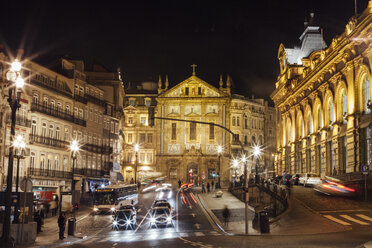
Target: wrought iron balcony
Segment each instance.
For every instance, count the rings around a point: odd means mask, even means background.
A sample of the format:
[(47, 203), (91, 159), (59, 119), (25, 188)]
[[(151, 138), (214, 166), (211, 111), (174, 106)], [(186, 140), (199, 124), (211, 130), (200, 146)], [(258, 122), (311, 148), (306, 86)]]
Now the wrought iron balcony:
[(75, 116), (69, 113), (59, 109), (53, 108), (52, 108), (48, 106), (33, 102), (31, 106), (31, 111), (36, 111), (45, 114), (55, 117), (72, 122), (73, 123), (86, 127), (86, 121)]
[(33, 143), (46, 145), (55, 147), (60, 148), (66, 148), (69, 144), (68, 142), (57, 139), (52, 138), (45, 136), (30, 134), (29, 137), (29, 141), (31, 144)]
[[(16, 115), (16, 125), (18, 125), (26, 127), (31, 127), (31, 121), (25, 117), (20, 115)], [(11, 115), (7, 114), (6, 117), (6, 123), (11, 123)]]
[(88, 101), (103, 107), (106, 107), (106, 102), (103, 100), (97, 98), (88, 94), (86, 95), (85, 96)]
[(104, 175), (109, 173), (107, 170), (107, 172), (103, 170), (99, 170), (86, 168), (75, 168), (74, 173), (75, 174), (81, 175), (89, 177), (103, 177)]
[(82, 147), (82, 149), (87, 151), (95, 153), (108, 155), (112, 153), (113, 152), (113, 148), (109, 146), (105, 145), (99, 146), (100, 145), (88, 144), (84, 144)]
[(49, 80), (45, 81), (40, 80), (34, 77), (32, 78), (31, 79), (31, 84), (32, 84), (46, 88), (51, 90), (57, 93), (59, 93), (69, 97), (72, 97), (72, 93), (69, 88), (65, 82), (59, 82)]
[(86, 97), (75, 94), (74, 97), (74, 99), (82, 103), (87, 104), (87, 100), (88, 101)]
[(70, 179), (72, 175), (72, 173), (71, 172), (55, 170), (46, 169), (34, 168), (28, 168), (28, 175), (32, 176), (33, 177), (46, 177), (61, 178)]

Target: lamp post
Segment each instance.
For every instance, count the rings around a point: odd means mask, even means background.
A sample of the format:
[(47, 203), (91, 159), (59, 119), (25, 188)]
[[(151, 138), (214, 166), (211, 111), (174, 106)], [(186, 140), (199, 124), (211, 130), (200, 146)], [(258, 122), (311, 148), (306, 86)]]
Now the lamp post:
[(74, 219), (75, 217), (75, 213), (74, 209), (75, 201), (75, 184), (74, 177), (75, 161), (77, 158), (77, 152), (78, 154), (80, 147), (79, 149), (79, 144), (77, 140), (72, 140), (71, 145), (70, 143), (71, 156), (73, 161), (72, 165), (71, 182), (71, 191), (73, 208)]
[[(13, 147), (15, 148), (15, 154), (14, 156), (17, 160), (16, 180), (16, 192), (18, 196), (19, 182), (19, 175), (20, 159), (24, 158), (23, 156), (23, 152), (25, 148), (25, 143), (22, 135), (17, 135), (17, 136), (13, 143)], [(14, 216), (14, 223), (19, 223), (19, 207), (17, 206), (15, 207)]]
[[(11, 65), (10, 69), (5, 76), (10, 83), (9, 90), (9, 95), (8, 100), (11, 110), (11, 124), (10, 141), (12, 145), (15, 133), (16, 111), (20, 108), (21, 90), (24, 84), (24, 81), (21, 75), (21, 71), (22, 65), (17, 59)], [(2, 239), (1, 243), (5, 246), (13, 246), (10, 237), (10, 229), (12, 193), (13, 161), (13, 146), (9, 146), (9, 160), (7, 176), (7, 184), (5, 196), (5, 211), (3, 225), (3, 232)]]
[(138, 161), (138, 157), (139, 145), (137, 144), (136, 143), (134, 147), (136, 160), (135, 167), (135, 184), (137, 184), (137, 173)]
[(261, 148), (259, 146), (255, 145), (253, 148), (253, 154), (256, 159), (255, 172), (256, 172), (255, 177), (255, 182), (257, 185), (258, 181), (258, 169), (259, 157), (261, 154)]
[(237, 168), (239, 164), (238, 160), (236, 159), (234, 159), (233, 162), (233, 166), (235, 171), (235, 175), (234, 186), (236, 185), (237, 173)]
[(221, 188), (220, 182), (221, 172), (221, 160), (220, 162), (221, 158), (222, 150), (222, 146), (219, 145), (217, 148), (218, 156), (218, 181), (216, 185), (216, 188)]
[(242, 157), (242, 161), (244, 164), (244, 184), (243, 188), (244, 192), (245, 212), (245, 234), (248, 235), (249, 223), (249, 218), (248, 220), (249, 212), (249, 206), (248, 208), (249, 200), (249, 193), (248, 189), (249, 189), (248, 179), (247, 162), (247, 158), (245, 154), (244, 153)]

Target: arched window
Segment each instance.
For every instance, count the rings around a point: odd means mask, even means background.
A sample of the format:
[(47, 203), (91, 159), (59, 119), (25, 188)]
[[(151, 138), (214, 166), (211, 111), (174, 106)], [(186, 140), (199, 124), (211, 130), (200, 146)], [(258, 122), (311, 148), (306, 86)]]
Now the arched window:
[(310, 112), (308, 115), (307, 121), (308, 120), (307, 126), (308, 130), (308, 134), (314, 133), (313, 132), (313, 125), (312, 116)]
[(334, 123), (335, 119), (334, 110), (334, 105), (333, 100), (331, 97), (328, 102), (328, 116), (329, 124)]
[(323, 115), (321, 106), (319, 106), (318, 111), (318, 129), (321, 129), (323, 126)]
[(368, 103), (370, 100), (370, 81), (368, 75), (364, 75), (362, 81), (362, 103), (363, 109), (365, 112), (366, 113), (370, 113), (370, 110), (368, 108)]
[(252, 139), (252, 144), (256, 144), (255, 136), (253, 134)]
[(287, 129), (287, 143), (291, 142), (292, 140), (292, 134), (291, 136), (292, 132), (292, 129), (290, 120), (287, 120), (286, 131)]
[(259, 145), (262, 145), (263, 143), (263, 137), (261, 134), (259, 137)]
[(347, 114), (347, 95), (345, 91), (343, 91), (341, 101), (342, 99), (342, 106), (343, 110), (342, 112), (343, 116), (345, 114)]

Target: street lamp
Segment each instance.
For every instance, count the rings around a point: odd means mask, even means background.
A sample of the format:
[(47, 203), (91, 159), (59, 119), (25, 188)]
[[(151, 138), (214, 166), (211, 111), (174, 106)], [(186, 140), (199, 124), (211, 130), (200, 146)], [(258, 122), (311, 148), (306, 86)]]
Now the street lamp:
[(253, 148), (253, 154), (256, 159), (255, 172), (256, 172), (255, 177), (255, 182), (257, 185), (258, 181), (258, 169), (259, 157), (261, 154), (261, 148), (259, 146), (255, 145)]
[[(19, 182), (19, 175), (20, 159), (24, 158), (23, 153), (26, 145), (23, 139), (23, 136), (21, 135), (17, 135), (17, 136), (13, 143), (13, 147), (15, 148), (15, 153), (14, 157), (17, 158), (17, 162), (16, 181), (16, 192), (18, 196)], [(18, 223), (19, 221), (18, 216), (19, 218), (19, 208), (20, 207), (16, 206), (14, 214), (14, 223)]]
[(243, 188), (244, 192), (245, 212), (245, 234), (248, 235), (249, 223), (248, 225), (249, 221), (248, 217), (249, 215), (249, 206), (248, 208), (249, 200), (249, 193), (248, 189), (249, 189), (248, 177), (247, 164), (247, 160), (248, 160), (245, 154), (243, 154), (241, 159), (244, 164), (244, 184)]
[[(71, 144), (70, 145), (70, 149), (72, 153), (71, 154), (71, 158), (73, 159), (71, 179), (71, 188), (72, 202), (74, 208), (75, 202), (75, 186), (74, 177), (75, 161), (77, 157), (77, 153), (78, 153), (80, 148), (79, 146), (79, 142), (76, 140), (72, 140)], [(73, 211), (73, 212), (75, 216), (75, 211)]]
[[(8, 93), (9, 93), (8, 101), (11, 109), (11, 124), (10, 141), (12, 145), (14, 138), (15, 134), (16, 112), (20, 108), (21, 90), (24, 84), (24, 80), (22, 79), (21, 72), (22, 67), (21, 63), (17, 60), (13, 61), (9, 70), (6, 74), (6, 77), (9, 83), (10, 81), (9, 89)], [(5, 196), (5, 209), (2, 240), (1, 242), (6, 246), (13, 246), (10, 237), (10, 229), (12, 193), (13, 161), (14, 157), (13, 150), (13, 146), (10, 146), (9, 149), (8, 171), (7, 176), (7, 184)]]
[(136, 160), (135, 167), (135, 184), (137, 184), (137, 177), (138, 161), (138, 157), (139, 145), (137, 144), (136, 143), (134, 147)]
[(222, 146), (218, 145), (217, 149), (218, 155), (218, 181), (216, 185), (216, 188), (221, 188), (220, 182), (221, 172), (221, 156), (223, 149), (222, 151)]

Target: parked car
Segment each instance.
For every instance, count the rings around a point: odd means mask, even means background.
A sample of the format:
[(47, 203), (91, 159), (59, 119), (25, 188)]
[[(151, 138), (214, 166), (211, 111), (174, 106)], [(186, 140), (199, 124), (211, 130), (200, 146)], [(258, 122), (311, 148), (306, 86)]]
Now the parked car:
[(294, 185), (298, 185), (299, 183), (299, 179), (300, 175), (298, 174), (294, 174), (291, 179), (291, 183)]
[(120, 208), (120, 210), (115, 211), (112, 216), (112, 229), (115, 230), (129, 229), (128, 228), (134, 229), (137, 224), (136, 219), (136, 211), (134, 207), (130, 205), (131, 206), (124, 206)]
[(171, 212), (169, 208), (165, 206), (160, 206), (162, 207), (156, 207), (152, 208), (150, 215), (150, 227), (168, 226), (172, 226), (173, 224), (173, 220)]
[(352, 197), (356, 196), (356, 190), (353, 188), (348, 187), (344, 184), (345, 183), (332, 181), (328, 179), (327, 179), (320, 181), (322, 182), (314, 185), (314, 190), (327, 195), (344, 196), (348, 197)]
[(311, 173), (303, 173), (299, 178), (299, 184), (301, 184), (306, 187), (307, 186), (315, 186), (313, 185), (317, 184), (321, 183), (321, 178), (317, 174)]

